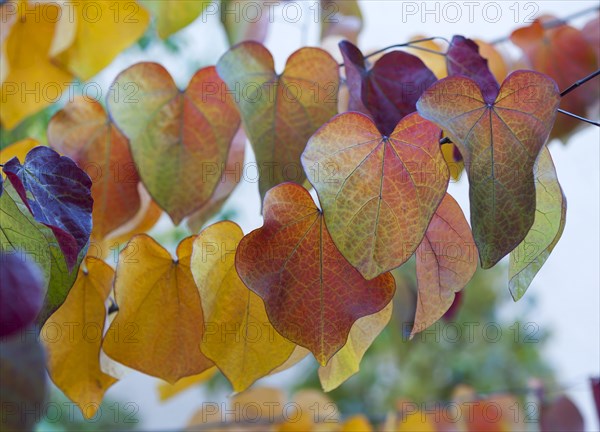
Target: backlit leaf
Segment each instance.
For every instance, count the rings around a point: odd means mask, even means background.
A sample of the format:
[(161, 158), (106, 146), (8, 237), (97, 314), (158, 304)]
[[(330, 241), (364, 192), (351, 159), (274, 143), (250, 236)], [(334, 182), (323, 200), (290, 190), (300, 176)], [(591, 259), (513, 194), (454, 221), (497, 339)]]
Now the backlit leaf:
[(369, 347), (385, 327), (391, 318), (393, 305), (391, 301), (386, 307), (377, 313), (360, 318), (353, 324), (346, 343), (329, 361), (326, 366), (321, 366), (318, 371), (319, 378), (324, 391), (328, 392), (336, 388), (353, 375), (359, 371), (359, 366), (363, 356)]
[(208, 0), (186, 0), (168, 1), (146, 0), (140, 0), (141, 5), (150, 11), (156, 22), (157, 31), (160, 37), (164, 39), (170, 36), (193, 22), (212, 2)]
[(86, 252), (85, 248), (80, 253), (72, 270), (68, 269), (62, 252), (52, 231), (46, 226), (36, 221), (11, 185), (8, 185), (5, 191), (0, 197), (0, 246), (2, 251), (6, 253), (26, 253), (42, 270), (44, 281), (43, 285), (45, 294), (44, 303), (41, 310), (36, 319), (36, 324), (40, 327), (53, 312), (62, 304), (75, 280), (79, 265)]
[[(177, 88), (171, 76), (165, 68), (155, 63), (138, 63), (125, 70), (115, 80), (115, 85), (123, 97), (108, 99), (111, 117), (130, 140), (131, 151), (141, 179), (153, 198), (169, 215), (175, 224), (201, 207), (210, 199), (221, 177), (231, 142), (239, 126), (239, 117), (231, 96), (218, 76), (214, 67), (203, 68), (193, 76), (186, 90), (182, 92)], [(126, 95), (131, 93), (134, 89), (130, 100)]]
[(511, 251), (524, 239), (533, 222), (535, 214), (535, 192), (533, 166), (552, 128), (560, 99), (556, 85), (549, 77), (532, 71), (515, 71), (503, 82), (498, 96), (493, 103), (486, 103), (476, 82), (471, 79), (460, 76), (449, 77), (439, 81), (427, 90), (417, 104), (420, 114), (435, 122), (447, 132), (460, 151), (464, 158), (470, 184), (471, 225), (483, 268), (490, 268)]
[[(386, 54), (376, 61), (371, 69), (367, 70), (364, 57), (357, 47), (346, 41), (341, 41), (340, 49), (344, 55), (348, 85), (351, 93), (351, 100), (360, 99), (368, 111), (363, 113), (371, 115), (379, 131), (386, 136), (391, 134), (400, 120), (416, 110), (416, 103), (423, 92), (436, 81), (436, 77), (417, 56), (401, 51), (393, 51)], [(360, 86), (353, 81), (357, 79), (361, 80)]]
[(17, 157), (20, 161), (24, 160), (28, 152), (34, 148), (40, 145), (38, 141), (34, 139), (28, 138), (19, 141), (11, 144), (8, 146), (0, 150), (0, 164), (4, 164), (14, 157)]
[(411, 337), (418, 332), (423, 331), (443, 316), (453, 303), (456, 293), (462, 289), (470, 280), (477, 268), (477, 254), (470, 228), (459, 205), (450, 195), (446, 194), (431, 220), (424, 237), (416, 252), (416, 266), (418, 290), (417, 308)]
[(245, 390), (256, 380), (267, 375), (274, 369), (286, 361), (296, 346), (276, 332), (269, 321), (263, 300), (243, 284), (235, 269), (236, 248), (243, 236), (242, 230), (233, 222), (225, 221), (210, 226), (200, 233), (194, 242), (191, 264), (192, 273), (200, 294), (205, 323), (204, 337), (201, 346), (202, 352), (215, 363), (232, 384), (234, 391), (239, 392)]
[(136, 215), (140, 207), (140, 200), (137, 188), (139, 178), (130, 153), (127, 139), (108, 118), (103, 108), (97, 101), (79, 97), (66, 104), (64, 108), (53, 116), (49, 124), (47, 133), (49, 145), (58, 152), (71, 158), (92, 178), (92, 196), (94, 203), (92, 215), (93, 227), (91, 236), (95, 240), (101, 240), (109, 233), (125, 223)]
[(64, 255), (67, 264), (70, 270), (75, 266), (77, 258), (88, 242), (92, 227), (92, 210), (93, 200), (91, 196), (91, 181), (88, 175), (83, 171), (68, 157), (61, 156), (52, 149), (39, 146), (28, 152), (23, 165), (17, 158), (13, 158), (4, 165), (3, 170), (23, 201), (27, 206), (37, 221), (49, 227), (53, 232)]
[(177, 249), (177, 259), (173, 259), (169, 253), (149, 236), (142, 234), (133, 238), (119, 256), (114, 289), (119, 310), (104, 339), (103, 350), (111, 358), (127, 366), (167, 381), (172, 384), (184, 377), (199, 374), (214, 365), (200, 351), (204, 324), (200, 298), (191, 273), (190, 264), (194, 237), (189, 237), (181, 241)]
[(61, 21), (60, 33), (54, 41), (52, 49), (52, 56), (55, 61), (81, 79), (85, 81), (91, 78), (111, 63), (115, 57), (139, 39), (145, 31), (150, 21), (150, 14), (136, 2), (79, 0), (68, 4), (61, 12), (68, 18)]
[(361, 113), (349, 112), (335, 117), (312, 136), (302, 157), (302, 161), (311, 183), (319, 195), (328, 229), (336, 245), (347, 260), (362, 273), (365, 278), (370, 279), (399, 266), (409, 258), (420, 243), (429, 222), (445, 193), (449, 178), (448, 169), (439, 149), (440, 129), (415, 113), (404, 118), (387, 138), (382, 136), (371, 119)]
[(236, 257), (236, 267), (240, 277), (248, 287), (263, 299), (269, 319), (277, 331), (288, 339), (311, 350), (322, 366), (345, 344), (352, 325), (359, 318), (376, 313), (385, 307), (393, 296), (395, 284), (391, 274), (384, 274), (368, 282), (343, 257), (336, 248), (326, 227), (321, 213), (306, 190), (300, 186), (292, 183), (287, 183), (274, 188), (267, 193), (264, 203), (264, 224), (262, 228), (255, 230), (241, 240)]
[(46, 322), (41, 334), (48, 356), (48, 369), (51, 379), (71, 400), (77, 404), (85, 418), (94, 418), (106, 390), (117, 381), (100, 370), (100, 352), (106, 315), (105, 302), (111, 290), (114, 276), (114, 270), (102, 261), (94, 258), (86, 258), (85, 263), (86, 269), (80, 269), (77, 279), (64, 303)]
[[(2, 34), (2, 69), (7, 68), (7, 72), (3, 70), (0, 94), (2, 102), (0, 119), (2, 126), (10, 130), (27, 117), (58, 100), (62, 92), (72, 79), (72, 75), (58, 67), (50, 60), (50, 48), (61, 11), (57, 3), (46, 3), (22, 1), (14, 2), (2, 3), (2, 27), (6, 26), (4, 18), (14, 17), (15, 21), (6, 34)], [(24, 93), (25, 88), (31, 93)]]
[(321, 26), (321, 40), (331, 36), (337, 35), (342, 36), (347, 39), (356, 44), (360, 32), (363, 26), (363, 18), (360, 7), (357, 0), (347, 0), (343, 1), (329, 0), (320, 0), (319, 19)]
[(252, 145), (257, 161), (259, 173), (259, 189), (262, 199), (270, 188), (282, 182), (291, 181), (301, 184), (305, 181), (305, 175), (300, 164), (300, 156), (310, 136), (337, 112), (338, 66), (334, 59), (326, 52), (317, 48), (302, 48), (291, 55), (282, 74), (275, 74), (273, 56), (264, 46), (256, 42), (244, 42), (235, 46), (222, 56), (217, 65), (217, 70), (229, 89), (235, 93), (245, 130)]
[[(549, 29), (544, 29), (543, 22), (553, 17), (543, 17), (535, 21), (529, 26), (515, 30), (511, 35), (511, 41), (522, 50), (528, 62), (528, 66), (537, 71), (545, 74), (555, 80), (560, 90), (564, 90), (575, 81), (588, 75), (596, 70), (600, 60), (596, 57), (594, 48), (588, 44), (582, 32), (574, 27), (563, 25)], [(600, 89), (599, 81), (595, 80), (587, 84), (587, 89), (571, 92), (560, 100), (560, 108), (579, 115), (586, 116), (586, 107), (597, 102)], [(551, 134), (551, 138), (558, 138), (565, 142), (575, 129), (584, 125), (578, 120), (561, 114), (557, 119)]]
[(566, 221), (566, 198), (558, 181), (555, 168), (549, 150), (544, 146), (534, 166), (536, 198), (536, 210), (534, 222), (529, 232), (523, 241), (510, 253), (509, 276), (509, 289), (515, 301), (523, 296), (535, 276), (545, 262), (562, 235)]

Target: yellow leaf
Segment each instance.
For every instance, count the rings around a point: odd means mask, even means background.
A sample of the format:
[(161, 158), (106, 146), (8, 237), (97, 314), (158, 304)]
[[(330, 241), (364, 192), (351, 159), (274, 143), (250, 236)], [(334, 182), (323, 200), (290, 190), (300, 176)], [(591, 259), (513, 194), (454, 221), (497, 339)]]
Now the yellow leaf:
[(2, 67), (9, 69), (2, 76), (0, 95), (2, 106), (0, 121), (5, 129), (12, 129), (26, 117), (59, 100), (62, 92), (72, 80), (72, 76), (52, 63), (49, 54), (51, 44), (61, 11), (56, 3), (32, 3), (21, 1), (3, 3), (1, 15), (3, 19), (16, 19), (8, 32), (2, 31)]
[(503, 57), (497, 49), (493, 45), (478, 39), (473, 40), (478, 46), (480, 55), (488, 60), (488, 65), (490, 70), (498, 82), (501, 83), (503, 82), (508, 74), (508, 67)]
[(159, 383), (157, 387), (160, 400), (163, 402), (194, 386), (204, 383), (213, 377), (217, 371), (217, 367), (212, 367), (199, 374), (180, 379), (176, 384), (163, 383)]
[(4, 164), (8, 161), (14, 157), (17, 157), (21, 163), (23, 163), (26, 155), (31, 149), (40, 145), (38, 141), (30, 138), (27, 138), (11, 144), (3, 149), (0, 150), (0, 164)]
[(318, 374), (324, 391), (328, 392), (336, 388), (353, 375), (359, 371), (359, 364), (365, 352), (379, 334), (385, 327), (391, 318), (393, 302), (390, 302), (386, 307), (377, 313), (360, 318), (353, 324), (346, 343), (331, 359), (326, 366), (321, 366), (318, 371)]
[[(109, 1), (80, 0), (73, 2), (68, 2), (63, 11), (63, 15), (69, 16), (69, 21), (60, 26), (61, 34), (58, 34), (52, 50), (52, 57), (65, 68), (84, 81), (92, 77), (110, 64), (117, 55), (134, 43), (143, 35), (149, 23), (150, 18), (149, 13), (136, 2), (132, 1)], [(115, 94), (109, 97), (116, 97), (120, 96)], [(167, 2), (157, 1), (162, 4)], [(169, 6), (174, 3), (168, 2)]]
[(199, 348), (203, 334), (203, 315), (198, 292), (191, 273), (190, 264), (194, 237), (189, 237), (181, 241), (177, 249), (178, 259), (173, 259), (169, 253), (149, 236), (142, 234), (132, 238), (126, 247), (119, 255), (114, 289), (119, 310), (104, 339), (103, 349), (108, 356), (125, 365), (173, 384), (181, 378), (201, 373), (214, 364), (201, 353)]
[(178, 0), (174, 1), (160, 0), (140, 0), (141, 4), (152, 13), (156, 21), (157, 31), (160, 37), (164, 39), (190, 24), (212, 3), (208, 0)]
[(235, 268), (236, 249), (244, 234), (236, 223), (225, 221), (210, 226), (200, 233), (194, 242), (192, 257), (192, 273), (200, 294), (205, 322), (205, 329), (201, 347), (202, 352), (213, 361), (230, 381), (236, 392), (243, 391), (258, 379), (267, 375), (287, 360), (294, 349), (295, 345), (275, 331), (268, 318), (262, 299), (245, 286), (239, 277)]
[(94, 417), (105, 392), (117, 380), (101, 371), (100, 364), (100, 352), (106, 315), (105, 302), (110, 292), (114, 276), (112, 268), (100, 260), (88, 257), (85, 261), (86, 270), (80, 269), (77, 278), (64, 303), (46, 322), (41, 333), (48, 355), (48, 371), (53, 381), (71, 400), (77, 404), (86, 418)]
[(372, 432), (373, 428), (369, 421), (364, 415), (355, 415), (348, 418), (342, 425), (340, 432)]

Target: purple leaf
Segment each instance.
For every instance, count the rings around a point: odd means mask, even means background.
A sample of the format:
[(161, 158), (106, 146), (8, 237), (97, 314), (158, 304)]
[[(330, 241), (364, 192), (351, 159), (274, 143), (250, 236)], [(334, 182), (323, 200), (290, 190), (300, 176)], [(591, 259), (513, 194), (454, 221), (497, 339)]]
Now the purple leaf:
[(482, 91), (485, 102), (490, 104), (494, 102), (499, 92), (499, 85), (496, 79), (489, 69), (488, 61), (479, 54), (479, 49), (477, 45), (473, 40), (458, 35), (454, 36), (448, 49), (446, 57), (448, 76), (461, 75), (472, 79), (478, 84)]
[(367, 71), (362, 53), (351, 42), (343, 41), (339, 45), (345, 60), (347, 80), (350, 96), (350, 109), (365, 112), (360, 109), (353, 108), (353, 102), (356, 107), (360, 107), (356, 101), (360, 100), (373, 119), (379, 131), (385, 136), (390, 135), (401, 119), (411, 113), (416, 111), (416, 103), (424, 91), (437, 80), (432, 71), (416, 56), (400, 51), (393, 51), (384, 55), (374, 64), (373, 68)]
[(39, 267), (32, 262), (33, 258), (21, 252), (15, 252), (10, 254), (0, 252), (0, 337), (11, 335), (33, 323), (42, 306), (44, 295), (43, 290), (44, 280)]
[(600, 421), (600, 377), (594, 377), (596, 378), (591, 378), (591, 382), (593, 397), (594, 399), (597, 412), (599, 421)]
[(579, 410), (569, 397), (563, 395), (549, 404), (542, 407), (540, 418), (540, 432), (584, 432), (584, 420)]
[(37, 221), (47, 226), (53, 231), (69, 269), (75, 265), (78, 255), (88, 242), (92, 227), (92, 220), (91, 216), (93, 201), (91, 194), (91, 187), (92, 183), (88, 175), (82, 170), (70, 159), (47, 147), (40, 146), (33, 149), (27, 154), (23, 166), (16, 157), (7, 162), (4, 167), (4, 171), (21, 198)]

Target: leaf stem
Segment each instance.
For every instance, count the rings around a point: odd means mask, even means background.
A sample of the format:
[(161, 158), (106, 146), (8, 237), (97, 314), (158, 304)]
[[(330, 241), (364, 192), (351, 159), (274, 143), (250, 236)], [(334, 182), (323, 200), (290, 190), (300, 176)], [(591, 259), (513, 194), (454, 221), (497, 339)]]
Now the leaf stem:
[[(546, 30), (568, 24), (569, 21), (594, 12), (600, 12), (600, 8), (596, 6), (587, 8), (574, 13), (568, 16), (563, 18), (559, 18), (549, 21), (542, 23), (543, 28)], [(489, 43), (493, 45), (502, 43), (510, 41), (510, 35), (493, 40)]]
[(560, 93), (560, 96), (563, 97), (572, 91), (589, 81), (599, 75), (600, 75), (600, 69), (596, 70), (596, 71), (582, 79), (579, 80)]
[(559, 108), (558, 111), (559, 112), (589, 124), (594, 125), (598, 127), (600, 127), (600, 122), (594, 121), (577, 115)]

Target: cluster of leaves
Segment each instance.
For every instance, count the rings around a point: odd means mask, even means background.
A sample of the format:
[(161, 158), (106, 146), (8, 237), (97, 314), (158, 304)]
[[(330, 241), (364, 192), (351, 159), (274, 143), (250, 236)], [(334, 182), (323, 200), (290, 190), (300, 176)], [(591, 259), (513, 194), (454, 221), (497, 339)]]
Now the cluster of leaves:
[[(418, 298), (412, 335), (424, 330), (444, 315), (476, 270), (478, 260), (488, 269), (510, 254), (509, 288), (515, 300), (520, 299), (561, 236), (567, 207), (546, 143), (553, 130), (562, 95), (547, 64), (547, 39), (520, 38), (516, 31), (512, 38), (527, 41), (525, 52), (538, 71), (516, 70), (499, 82), (475, 42), (457, 35), (435, 57), (444, 61), (443, 73), (409, 52), (391, 51), (372, 64), (351, 41), (340, 43), (346, 77), (340, 85), (339, 66), (330, 54), (320, 48), (301, 48), (289, 57), (283, 73), (276, 73), (272, 55), (260, 42), (241, 42), (226, 52), (216, 65), (197, 70), (184, 91), (178, 88), (168, 71), (158, 63), (140, 62), (119, 73), (105, 105), (82, 97), (71, 101), (48, 122), (47, 137), (50, 148), (23, 141), (2, 152), (3, 170), (9, 180), (2, 194), (2, 248), (14, 254), (33, 250), (42, 273), (45, 298), (36, 319), (39, 326), (64, 328), (71, 323), (101, 329), (95, 339), (78, 330), (72, 339), (46, 343), (50, 376), (68, 397), (83, 407), (100, 402), (104, 393), (118, 378), (117, 363), (173, 383), (183, 379), (196, 382), (218, 367), (230, 381), (235, 391), (244, 391), (257, 379), (292, 366), (311, 352), (320, 364), (319, 376), (324, 389), (334, 389), (357, 370), (364, 352), (390, 319), (396, 283), (390, 272), (415, 256)], [(234, 222), (220, 222), (180, 241), (175, 257), (145, 233), (165, 211), (176, 226), (185, 220), (194, 233), (219, 210), (240, 180), (246, 136), (251, 143), (257, 162), (264, 226), (245, 235)], [(91, 33), (113, 31), (99, 26), (87, 30), (83, 20), (72, 39), (53, 42), (54, 59), (85, 80), (107, 64), (111, 49), (95, 58)], [(45, 40), (30, 41), (46, 60), (51, 38), (29, 30), (47, 24), (14, 19), (1, 48), (7, 52), (9, 83), (46, 80), (37, 69), (16, 63), (23, 31)], [(461, 159), (469, 181), (471, 226), (447, 188), (455, 159)], [(158, 34), (166, 35), (187, 23), (194, 14), (146, 2), (157, 17)], [(15, 104), (1, 120), (9, 127), (36, 109)], [(575, 53), (565, 59), (584, 75), (590, 58)], [(115, 270), (103, 261), (124, 242)], [(10, 4), (12, 8), (42, 7), (22, 1)], [(30, 323), (37, 307), (27, 305), (26, 324)], [(347, 108), (338, 96), (342, 86), (348, 94)], [(106, 303), (112, 301), (117, 314), (107, 314)], [(456, 146), (449, 152), (442, 152), (442, 141)], [(552, 28), (552, 36), (563, 43), (561, 32)], [(235, 28), (244, 38), (254, 30)], [(318, 205), (306, 187), (316, 190)]]

